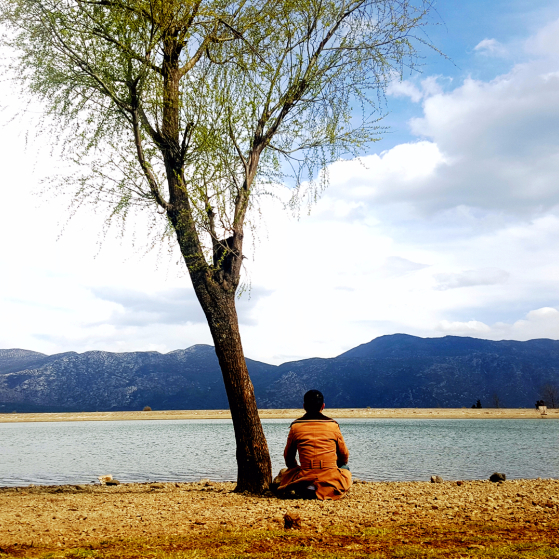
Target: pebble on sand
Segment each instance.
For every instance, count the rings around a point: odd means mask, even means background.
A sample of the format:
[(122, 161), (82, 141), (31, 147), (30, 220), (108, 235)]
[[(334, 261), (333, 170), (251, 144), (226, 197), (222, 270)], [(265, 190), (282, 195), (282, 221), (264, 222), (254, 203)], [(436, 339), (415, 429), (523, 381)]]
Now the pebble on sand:
[(284, 516), (284, 525), (285, 529), (297, 529), (301, 528), (301, 520), (300, 516), (294, 513), (286, 513)]
[(489, 478), (490, 481), (495, 483), (505, 481), (506, 479), (506, 475), (503, 473), (494, 472)]

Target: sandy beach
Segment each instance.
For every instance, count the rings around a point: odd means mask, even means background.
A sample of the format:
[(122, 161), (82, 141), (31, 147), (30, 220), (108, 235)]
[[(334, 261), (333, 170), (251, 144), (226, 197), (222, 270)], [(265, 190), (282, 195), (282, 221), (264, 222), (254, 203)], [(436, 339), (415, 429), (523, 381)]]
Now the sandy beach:
[[(559, 409), (548, 409), (547, 416), (542, 417), (540, 413), (534, 408), (496, 409), (449, 408), (345, 408), (343, 409), (327, 409), (324, 413), (333, 418), (371, 418), (440, 419), (559, 419)], [(115, 421), (138, 420), (189, 420), (212, 419), (227, 419), (231, 417), (229, 410), (174, 410), (158, 411), (149, 411), (52, 413), (16, 413), (0, 414), (0, 423), (55, 421)], [(264, 409), (259, 411), (261, 419), (294, 419), (303, 415), (304, 411), (300, 409)]]

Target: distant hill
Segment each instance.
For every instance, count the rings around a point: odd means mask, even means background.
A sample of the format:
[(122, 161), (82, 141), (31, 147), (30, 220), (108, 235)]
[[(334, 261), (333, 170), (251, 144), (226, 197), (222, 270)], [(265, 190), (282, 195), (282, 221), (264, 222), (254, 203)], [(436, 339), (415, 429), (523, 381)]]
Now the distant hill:
[(532, 407), (539, 397), (542, 386), (547, 383), (559, 386), (559, 341), (543, 339), (524, 342), (510, 341), (491, 341), (464, 337), (422, 338), (401, 334), (377, 338), (331, 359), (313, 359), (284, 364), (279, 367), (282, 374), (261, 397), (267, 407), (294, 406), (298, 397), (288, 389), (291, 382), (297, 383), (301, 391), (316, 386), (321, 388), (331, 407), (469, 407), (479, 399), (485, 407), (492, 407), (496, 395), (502, 407)]
[(49, 356), (41, 353), (26, 350), (16, 349), (9, 349), (7, 350), (0, 350), (0, 374), (15, 372), (34, 366), (39, 366), (49, 361)]
[[(316, 358), (287, 363), (277, 366), (247, 359), (259, 406), (265, 408), (299, 408), (305, 390), (316, 388), (324, 392), (328, 407), (470, 407), (478, 398), (486, 408), (492, 407), (496, 396), (502, 407), (532, 407), (540, 397), (542, 385), (549, 384), (559, 387), (559, 341), (544, 339), (526, 341), (491, 341), (464, 337), (422, 338), (401, 334), (377, 338), (330, 359)], [(197, 345), (163, 355), (157, 352), (115, 353), (96, 351), (80, 354), (72, 352), (48, 356), (41, 353), (18, 349), (0, 350), (0, 412), (81, 411), (138, 410), (148, 405), (155, 409), (222, 409), (228, 406), (217, 359), (212, 345)]]
[[(16, 410), (20, 412), (136, 410), (148, 405), (154, 409), (222, 409), (228, 407), (226, 395), (218, 362), (213, 347), (208, 345), (197, 345), (184, 350), (179, 350), (164, 354), (156, 352), (140, 352), (118, 353), (92, 351), (81, 354), (71, 352), (50, 356), (19, 350), (0, 350), (0, 412)], [(254, 361), (247, 360), (253, 382), (257, 386), (263, 381), (272, 380), (273, 376), (266, 373), (274, 371), (277, 367)], [(23, 365), (17, 369), (18, 362)]]

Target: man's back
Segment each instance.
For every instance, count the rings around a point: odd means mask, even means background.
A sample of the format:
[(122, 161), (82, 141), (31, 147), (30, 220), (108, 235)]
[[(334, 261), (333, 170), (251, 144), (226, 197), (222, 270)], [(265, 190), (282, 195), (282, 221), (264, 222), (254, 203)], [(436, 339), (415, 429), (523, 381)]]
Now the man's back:
[[(311, 487), (318, 499), (338, 499), (351, 487), (351, 474), (345, 465), (349, 458), (349, 453), (337, 422), (317, 412), (311, 412), (292, 423), (284, 453), (285, 462), (288, 468), (281, 480), (280, 490), (299, 487), (303, 489)], [(295, 458), (299, 454), (300, 467)]]
[(349, 453), (341, 433), (338, 423), (323, 416), (319, 419), (309, 419), (301, 418), (292, 423), (286, 447), (285, 459), (288, 467), (292, 467), (296, 465), (295, 455), (298, 451), (301, 468), (313, 468), (315, 463), (321, 468), (337, 468), (339, 464), (346, 464), (349, 458)]

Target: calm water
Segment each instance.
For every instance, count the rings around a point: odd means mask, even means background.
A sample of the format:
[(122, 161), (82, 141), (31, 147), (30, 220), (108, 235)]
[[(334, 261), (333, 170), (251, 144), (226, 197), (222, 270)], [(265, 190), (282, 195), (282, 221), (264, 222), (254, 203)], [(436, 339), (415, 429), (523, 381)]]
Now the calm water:
[[(122, 482), (143, 481), (193, 481), (208, 477), (213, 480), (236, 480), (235, 450), (232, 424), (229, 420), (143, 421), (35, 423), (0, 424), (0, 485), (87, 483), (94, 481), (100, 475), (110, 473)], [(485, 479), (495, 471), (505, 472), (511, 478), (559, 477), (559, 420), (425, 420), (403, 419), (341, 419), (340, 425), (351, 454), (350, 467), (355, 477), (367, 480), (428, 480), (433, 473), (449, 479)], [(285, 420), (263, 420), (273, 462), (274, 475), (283, 465), (282, 454), (290, 422)]]

